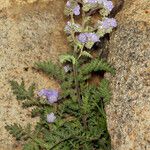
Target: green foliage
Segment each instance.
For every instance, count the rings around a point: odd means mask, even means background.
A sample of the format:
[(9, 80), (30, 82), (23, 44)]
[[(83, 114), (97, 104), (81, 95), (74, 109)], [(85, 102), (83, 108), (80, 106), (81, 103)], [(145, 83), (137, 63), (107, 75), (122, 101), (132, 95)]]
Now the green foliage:
[[(17, 140), (25, 140), (24, 150), (52, 150), (56, 150), (85, 149), (89, 150), (94, 148), (99, 149), (105, 150), (110, 149), (110, 140), (109, 135), (107, 130), (106, 117), (104, 107), (104, 103), (109, 101), (111, 95), (109, 88), (109, 82), (105, 79), (101, 80), (99, 86), (89, 85), (86, 80), (92, 76), (88, 75), (93, 72), (102, 70), (114, 73), (114, 69), (110, 65), (103, 61), (98, 59), (95, 59), (88, 63), (82, 62), (77, 64), (77, 67), (80, 68), (78, 76), (73, 76), (76, 75), (72, 72), (65, 73), (61, 68), (51, 62), (43, 62), (37, 63), (37, 69), (40, 69), (48, 75), (52, 75), (52, 76), (61, 80), (61, 87), (62, 91), (60, 97), (60, 102), (57, 106), (57, 109), (49, 105), (45, 99), (38, 98), (34, 93), (35, 86), (33, 83), (27, 90), (23, 80), (20, 84), (15, 81), (10, 81), (13, 92), (16, 96), (18, 100), (24, 100), (22, 104), (23, 108), (35, 106), (33, 107), (31, 114), (32, 117), (40, 116), (40, 120), (37, 124), (34, 131), (31, 132), (30, 126), (23, 129), (21, 126), (16, 124), (12, 125), (7, 125), (6, 128)], [(57, 119), (55, 123), (50, 125), (45, 121), (47, 112), (55, 112)], [(80, 95), (76, 90), (75, 78), (78, 79), (81, 78), (79, 86), (80, 86)], [(79, 105), (78, 97), (82, 103)]]
[(90, 58), (93, 58), (93, 56), (89, 53), (86, 51), (82, 51), (81, 53), (81, 57), (82, 56)]
[[(65, 79), (61, 83), (61, 87), (62, 91), (60, 97), (60, 103), (57, 104), (57, 107), (50, 106), (44, 99), (37, 98), (34, 94), (33, 85), (28, 88), (28, 90), (25, 89), (25, 86), (23, 80), (20, 84), (15, 81), (11, 81), (13, 93), (17, 95), (18, 100), (24, 99), (23, 103), (23, 107), (30, 107), (35, 106), (32, 110), (31, 116), (34, 117), (39, 116), (40, 120), (35, 127), (34, 132), (29, 129), (27, 133), (27, 128), (23, 129), (21, 126), (16, 124), (12, 125), (6, 126), (6, 129), (18, 140), (25, 140), (24, 146), (23, 150), (68, 150), (72, 149), (79, 150), (89, 150), (93, 149), (110, 150), (110, 139), (108, 131), (107, 132), (106, 116), (104, 108), (104, 102), (108, 102), (110, 98), (109, 82), (105, 78), (101, 81), (98, 87), (94, 85), (89, 85), (85, 79), (80, 82), (80, 95), (81, 105), (79, 105), (77, 92), (75, 91), (75, 87), (74, 76), (72, 72), (67, 72), (69, 73), (64, 73)], [(82, 68), (83, 69), (78, 72), (82, 73), (83, 77), (90, 73), (101, 70), (111, 70), (110, 66), (102, 63), (99, 59), (96, 61), (98, 65), (94, 69), (95, 63), (90, 63), (84, 64), (84, 62), (78, 64), (78, 68)], [(55, 112), (57, 118), (56, 122), (52, 124), (48, 124), (46, 121), (46, 114), (49, 112)], [(50, 70), (51, 66), (56, 66), (48, 62), (43, 62), (45, 63), (40, 63), (40, 67), (46, 74), (50, 75)], [(89, 69), (82, 67), (88, 65)], [(54, 72), (53, 75), (58, 76)], [(46, 67), (43, 65), (46, 64)]]
[(99, 93), (102, 98), (103, 98), (104, 102), (109, 102), (111, 97), (111, 93), (109, 87), (109, 81), (105, 79), (103, 79), (100, 84), (98, 88)]
[(10, 81), (11, 86), (14, 94), (15, 94), (18, 100), (32, 99), (30, 98), (32, 98), (34, 94), (35, 84), (32, 84), (26, 91), (23, 79), (20, 85), (15, 81)]
[(25, 134), (25, 133), (20, 125), (16, 124), (12, 125), (8, 125), (5, 127), (9, 132), (11, 134), (15, 137), (16, 137), (16, 140), (20, 140), (22, 136), (23, 137)]
[(9, 132), (11, 134), (16, 138), (16, 140), (28, 139), (29, 137), (29, 135), (31, 131), (31, 126), (29, 123), (24, 130), (21, 126), (21, 125), (15, 123), (12, 125), (6, 125), (5, 127)]
[(113, 75), (115, 74), (115, 69), (112, 67), (106, 62), (97, 58), (98, 59), (94, 59), (92, 60), (88, 63), (83, 65), (80, 69), (80, 73), (84, 75), (94, 72), (100, 71), (104, 71), (109, 72)]
[(61, 55), (60, 57), (60, 61), (61, 63), (72, 62), (72, 64), (75, 64), (76, 62), (76, 60), (74, 56), (67, 54), (65, 55)]
[(63, 69), (57, 65), (56, 65), (50, 61), (46, 62), (40, 62), (35, 64), (36, 69), (43, 71), (45, 73), (50, 76), (55, 78), (56, 79), (60, 81), (63, 81), (65, 78), (65, 73)]
[(23, 148), (23, 150), (40, 150), (40, 149), (37, 143), (33, 142), (28, 142), (30, 143), (26, 143)]

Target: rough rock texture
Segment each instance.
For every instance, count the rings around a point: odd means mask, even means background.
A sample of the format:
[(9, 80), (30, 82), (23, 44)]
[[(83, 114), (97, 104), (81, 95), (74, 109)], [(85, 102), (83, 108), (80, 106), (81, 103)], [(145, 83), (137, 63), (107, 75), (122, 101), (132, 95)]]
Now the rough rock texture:
[(119, 25), (116, 31), (111, 37), (110, 44), (110, 48), (109, 61), (116, 69), (116, 76), (112, 78), (110, 75), (106, 75), (111, 81), (111, 87), (113, 95), (111, 102), (106, 108), (108, 120), (108, 126), (112, 141), (113, 150), (150, 150), (150, 67), (149, 69), (150, 63), (150, 1), (146, 0), (126, 0), (125, 3), (124, 8), (117, 16), (118, 23)]
[(23, 77), (27, 86), (33, 82), (37, 83), (37, 89), (45, 88), (49, 87), (56, 88), (60, 87), (52, 79), (50, 80), (45, 76), (41, 73), (39, 73), (32, 69), (33, 64), (38, 61), (42, 60), (46, 60), (50, 58), (56, 61), (58, 57), (58, 55), (67, 49), (67, 43), (64, 35), (63, 28), (65, 24), (63, 13), (64, 1), (62, 0), (38, 0), (38, 2), (35, 0), (0, 0), (0, 150), (15, 150), (20, 149), (13, 146), (14, 141), (5, 129), (4, 126), (7, 124), (15, 123), (16, 122), (24, 125), (32, 121), (33, 123), (37, 120), (30, 119), (30, 110), (23, 110), (20, 105), (17, 101), (10, 88), (8, 81), (13, 79), (20, 81)]

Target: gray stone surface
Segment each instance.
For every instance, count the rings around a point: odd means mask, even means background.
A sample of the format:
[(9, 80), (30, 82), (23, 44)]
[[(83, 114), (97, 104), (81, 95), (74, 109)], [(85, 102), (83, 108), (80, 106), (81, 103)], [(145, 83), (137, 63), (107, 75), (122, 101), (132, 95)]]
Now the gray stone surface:
[(126, 0), (123, 10), (117, 16), (118, 23), (118, 27), (111, 37), (110, 44), (109, 62), (116, 68), (116, 76), (112, 78), (113, 77), (107, 74), (106, 77), (111, 80), (111, 88), (113, 93), (111, 103), (106, 107), (108, 122), (108, 127), (111, 137), (113, 150), (150, 150), (150, 11), (150, 1), (143, 0), (139, 0), (133, 1)]

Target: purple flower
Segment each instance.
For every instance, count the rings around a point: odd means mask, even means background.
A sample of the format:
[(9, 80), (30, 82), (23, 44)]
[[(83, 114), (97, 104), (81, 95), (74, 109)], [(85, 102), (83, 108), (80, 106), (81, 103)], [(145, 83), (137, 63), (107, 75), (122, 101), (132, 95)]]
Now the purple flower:
[(69, 21), (68, 20), (66, 27), (65, 25), (65, 30), (67, 34), (70, 34), (72, 29), (73, 30), (76, 32), (78, 32), (80, 29), (80, 25), (78, 24), (72, 23)]
[(80, 33), (78, 37), (78, 39), (81, 43), (94, 42), (94, 43), (100, 41), (98, 36), (94, 33)]
[(67, 1), (66, 5), (70, 10), (71, 8), (71, 12), (72, 11), (74, 15), (80, 15), (80, 7), (77, 3), (75, 6), (71, 4), (73, 3), (69, 2), (71, 1)]
[(53, 123), (56, 119), (56, 115), (55, 117), (54, 113), (51, 113), (47, 115), (47, 122), (49, 123)]
[(71, 7), (71, 5), (70, 1), (67, 1), (66, 5), (67, 7)]
[(99, 4), (103, 4), (105, 8), (109, 10), (110, 12), (112, 10), (114, 6), (113, 5), (112, 1), (106, 0), (84, 0), (84, 3), (94, 4), (98, 3)]
[(86, 33), (86, 37), (87, 36), (89, 42), (95, 42), (93, 43), (100, 41), (98, 36), (94, 33)]
[(52, 104), (58, 101), (58, 91), (54, 90), (52, 90), (42, 89), (38, 94), (39, 96), (43, 96), (46, 97), (49, 103)]
[(38, 92), (38, 96), (43, 97), (41, 96), (46, 96), (47, 90), (46, 89), (42, 89), (42, 90)]
[(84, 0), (84, 3), (93, 4), (97, 4), (95, 3), (102, 4), (103, 4), (105, 8), (109, 10), (110, 12), (113, 8), (114, 7), (112, 2), (108, 0)]
[(66, 33), (70, 34), (71, 28), (71, 24), (68, 20), (66, 27), (65, 25), (65, 29)]
[(65, 30), (67, 34), (70, 34), (71, 32), (71, 27), (72, 25), (70, 21), (68, 21), (66, 27), (65, 25)]
[(88, 39), (87, 38), (86, 33), (80, 33), (78, 37), (78, 40), (82, 43), (86, 43)]
[(117, 26), (117, 23), (115, 19), (113, 18), (105, 18), (105, 20), (103, 20), (101, 24), (102, 28), (109, 29), (109, 28), (113, 28)]
[(103, 3), (104, 7), (110, 11), (114, 8), (114, 6), (112, 2), (113, 1), (103, 0)]
[(78, 5), (73, 9), (73, 13), (76, 15), (80, 15), (80, 6)]

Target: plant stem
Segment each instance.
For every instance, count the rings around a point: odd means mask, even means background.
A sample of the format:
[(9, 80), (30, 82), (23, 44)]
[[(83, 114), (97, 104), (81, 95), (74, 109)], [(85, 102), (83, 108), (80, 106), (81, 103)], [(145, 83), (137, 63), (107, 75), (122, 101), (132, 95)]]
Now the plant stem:
[[(74, 77), (75, 85), (77, 96), (77, 100), (80, 106), (81, 106), (82, 101), (81, 103), (81, 98), (80, 94), (81, 96), (80, 92), (80, 88), (77, 78), (78, 74), (77, 65), (77, 60), (76, 62), (74, 65), (73, 63), (73, 73)], [(78, 57), (76, 53), (77, 53), (77, 48), (78, 47), (74, 46), (74, 49), (73, 54), (76, 60), (78, 59), (76, 58)], [(75, 46), (76, 45), (75, 34), (76, 33), (72, 32), (71, 35), (73, 39), (74, 44)], [(71, 22), (74, 23), (73, 13), (71, 16)]]
[[(77, 64), (74, 64), (73, 67), (73, 71), (75, 83), (75, 86), (77, 94), (77, 100), (80, 106), (81, 106), (82, 103), (80, 93), (80, 89), (79, 84), (77, 78), (78, 75)], [(76, 56), (76, 54), (73, 55)]]
[[(85, 12), (83, 10), (82, 13), (82, 33), (84, 31), (85, 25), (85, 19), (84, 21), (85, 16)], [(84, 47), (83, 45), (80, 49), (80, 53), (79, 54), (78, 59), (82, 56), (82, 52), (83, 52)]]
[[(80, 85), (77, 79), (78, 73), (77, 61), (75, 62), (77, 63), (73, 64), (73, 72), (75, 84), (75, 86), (77, 94), (77, 100), (79, 104), (80, 107), (82, 105), (81, 92)], [(79, 60), (82, 54), (82, 52), (84, 48), (84, 46), (81, 48), (80, 48), (79, 52), (80, 50), (78, 57), (77, 54), (77, 49), (76, 44), (75, 33), (73, 32), (72, 31), (71, 35), (73, 39), (74, 45), (75, 45), (74, 48), (73, 54), (76, 60), (78, 60)], [(83, 125), (86, 130), (88, 128), (87, 123), (87, 115), (84, 115), (82, 119)], [(83, 11), (82, 18), (82, 30), (83, 32), (85, 27), (85, 23), (84, 19), (85, 17), (85, 13), (83, 10), (82, 13)], [(71, 16), (71, 22), (74, 23), (73, 13)]]

